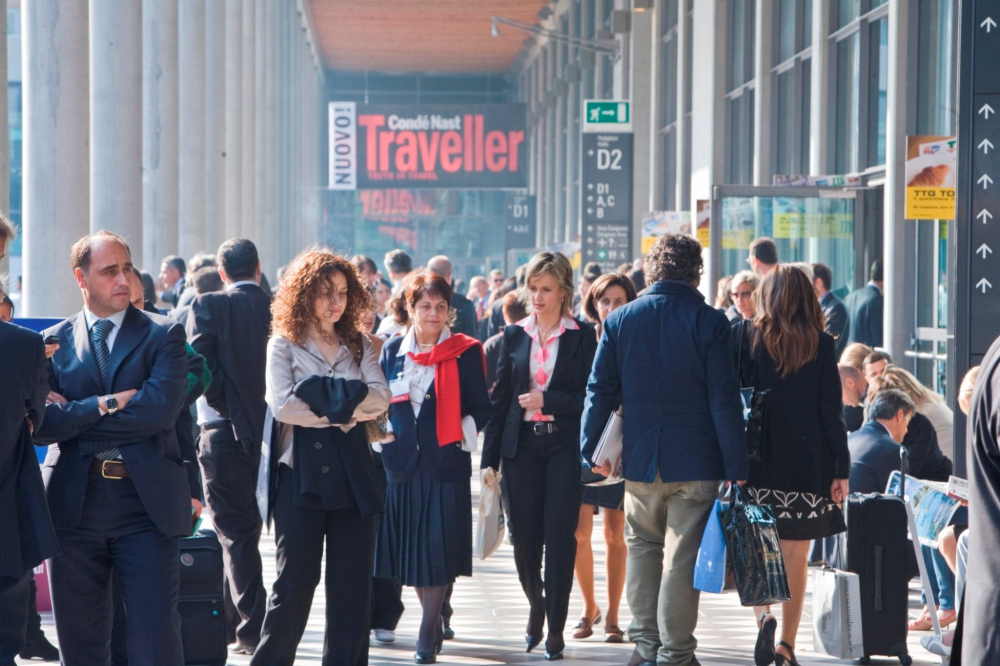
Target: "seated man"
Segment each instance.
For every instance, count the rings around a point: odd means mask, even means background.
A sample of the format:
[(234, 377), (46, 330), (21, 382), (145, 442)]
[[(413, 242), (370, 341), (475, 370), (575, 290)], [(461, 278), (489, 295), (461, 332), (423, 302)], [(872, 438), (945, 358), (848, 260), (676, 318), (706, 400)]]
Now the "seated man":
[(859, 430), (849, 435), (848, 442), (852, 462), (850, 478), (850, 488), (852, 492), (869, 493), (885, 493), (890, 474), (900, 467), (900, 445), (904, 438), (911, 418), (916, 411), (915, 405), (908, 395), (899, 390), (888, 389), (877, 393), (869, 408), (869, 421)]

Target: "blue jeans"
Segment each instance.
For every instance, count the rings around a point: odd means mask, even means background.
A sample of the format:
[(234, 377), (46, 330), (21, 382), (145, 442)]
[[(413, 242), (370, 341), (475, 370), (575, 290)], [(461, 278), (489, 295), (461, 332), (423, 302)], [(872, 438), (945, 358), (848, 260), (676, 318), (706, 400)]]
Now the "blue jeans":
[[(955, 576), (938, 550), (921, 545), (933, 595), (936, 600), (941, 611), (955, 609)], [(927, 603), (926, 595), (922, 593), (922, 603)]]

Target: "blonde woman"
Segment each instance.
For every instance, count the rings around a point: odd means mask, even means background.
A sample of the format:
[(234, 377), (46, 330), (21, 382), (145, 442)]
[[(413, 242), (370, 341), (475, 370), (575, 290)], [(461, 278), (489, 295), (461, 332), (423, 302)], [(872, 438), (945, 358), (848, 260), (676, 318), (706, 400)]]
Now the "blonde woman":
[[(584, 488), (578, 483), (580, 424), (586, 386), (598, 342), (591, 326), (574, 320), (570, 313), (574, 291), (572, 267), (563, 255), (545, 252), (534, 256), (527, 266), (523, 299), (528, 302), (531, 315), (504, 330), (492, 399), (493, 413), (486, 430), (481, 468), (498, 470), (502, 461), (509, 497), (515, 561), (522, 587), (531, 607), (525, 638), (528, 653), (541, 642), (546, 618), (549, 626), (545, 649), (545, 660), (563, 659), (563, 632), (568, 612), (577, 542), (575, 535)], [(543, 551), (545, 560), (545, 575), (542, 583)]]

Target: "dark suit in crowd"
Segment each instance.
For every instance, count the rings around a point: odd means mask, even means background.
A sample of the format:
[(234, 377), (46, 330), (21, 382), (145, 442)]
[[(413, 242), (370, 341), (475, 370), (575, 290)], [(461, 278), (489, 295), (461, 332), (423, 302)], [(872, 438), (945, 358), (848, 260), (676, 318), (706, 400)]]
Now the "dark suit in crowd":
[(204, 478), (204, 495), (223, 548), (226, 570), (225, 594), (238, 611), (235, 637), (241, 646), (255, 648), (258, 643), (266, 609), (266, 595), (258, 546), (262, 525), (255, 494), (258, 465), (267, 407), (264, 399), (267, 346), (271, 322), (270, 297), (256, 283), (241, 283), (224, 291), (202, 294), (193, 302), (187, 328), (189, 342), (195, 351), (205, 357), (213, 379), (204, 397), (222, 419), (201, 425), (199, 460)]
[[(91, 664), (103, 666), (110, 658), (110, 589), (112, 570), (119, 585), (128, 617), (128, 649), (134, 663), (180, 665), (183, 661), (177, 601), (179, 581), (179, 538), (191, 532), (190, 490), (174, 427), (184, 400), (187, 371), (183, 330), (175, 321), (127, 307), (103, 374), (100, 368), (85, 313), (79, 313), (45, 332), (57, 336), (60, 346), (50, 363), (49, 386), (69, 402), (48, 404), (42, 428), (35, 433), (36, 444), (52, 444), (43, 466), (46, 494), (63, 554), (50, 561), (50, 580), (57, 632), (65, 666)], [(98, 407), (99, 396), (137, 388), (131, 401), (116, 413), (102, 415)], [(95, 456), (117, 448), (123, 465), (101, 461)]]
[(478, 339), (479, 326), (477, 320), (475, 307), (471, 301), (461, 294), (453, 293), (451, 300), (451, 306), (456, 310), (456, 320), (454, 325), (450, 329), (452, 333), (462, 333), (470, 337)]
[(0, 322), (0, 451), (0, 505), (5, 513), (0, 523), (0, 666), (13, 666), (14, 659), (24, 648), (29, 606), (29, 595), (33, 594), (32, 569), (43, 560), (58, 555), (59, 548), (45, 501), (43, 484), (30, 434), (32, 425), (36, 430), (44, 423), (46, 397), (48, 390), (45, 355), (41, 335), (8, 323)]
[(498, 298), (494, 302), (487, 320), (485, 336), (487, 340), (505, 329), (505, 321), (503, 316), (502, 303), (503, 298)]
[(884, 300), (882, 292), (876, 285), (870, 283), (865, 286), (848, 294), (844, 302), (847, 312), (848, 319), (845, 333), (847, 337), (844, 346), (857, 342), (863, 343), (871, 347), (881, 347), (883, 343), (883, 314)]
[(918, 411), (912, 417), (906, 434), (901, 445), (907, 450), (907, 466), (908, 474), (916, 478), (934, 481), (947, 481), (952, 473), (952, 462), (942, 452), (939, 445), (936, 432), (930, 420)]
[(484, 353), (486, 361), (486, 377), (487, 387), (491, 392), (496, 380), (496, 374), (503, 337), (502, 331), (487, 340), (483, 346)]
[(852, 462), (849, 485), (851, 492), (864, 493), (885, 493), (891, 472), (900, 468), (900, 446), (891, 436), (885, 426), (875, 421), (870, 421), (859, 430), (850, 434), (848, 438), (848, 445)]
[(832, 336), (835, 342), (835, 351), (838, 358), (847, 344), (848, 318), (847, 309), (843, 301), (833, 291), (828, 291), (820, 300), (820, 304), (825, 320), (825, 332)]
[[(577, 321), (577, 329), (566, 329), (560, 336), (554, 368), (544, 395), (543, 414), (555, 417), (551, 423), (524, 421), (525, 411), (519, 404), (518, 396), (529, 392), (532, 339), (521, 325), (511, 325), (504, 329), (492, 398), (492, 415), (486, 429), (481, 467), (499, 470), (502, 462), (509, 497), (515, 560), (521, 584), (530, 605), (529, 634), (540, 635), (544, 617), (548, 620), (546, 650), (557, 653), (563, 649), (562, 638), (573, 581), (576, 546), (575, 535), (584, 488), (579, 482), (579, 458), (580, 424), (587, 382), (597, 345), (593, 326)], [(542, 574), (543, 551), (545, 564), (544, 584)]]

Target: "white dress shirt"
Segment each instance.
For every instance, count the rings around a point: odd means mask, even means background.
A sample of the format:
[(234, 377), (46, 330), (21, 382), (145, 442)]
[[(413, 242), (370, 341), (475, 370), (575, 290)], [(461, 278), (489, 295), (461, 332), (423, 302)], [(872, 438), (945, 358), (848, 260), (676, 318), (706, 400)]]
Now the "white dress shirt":
[[(546, 391), (551, 381), (558, 353), (559, 339), (566, 330), (578, 330), (579, 326), (574, 319), (563, 316), (559, 326), (548, 337), (545, 347), (549, 353), (542, 363), (536, 358), (541, 350), (541, 346), (536, 316), (533, 314), (516, 324), (522, 327), (532, 340), (529, 356), (529, 390)], [(525, 410), (523, 421), (553, 421), (554, 417), (540, 413), (540, 410)], [(545, 383), (538, 383), (536, 376), (540, 369), (546, 374)]]
[[(109, 333), (105, 341), (109, 351), (111, 352), (119, 331), (122, 325), (128, 309), (116, 313), (106, 318), (113, 324), (113, 328)], [(92, 331), (93, 327), (101, 318), (96, 315), (85, 307), (84, 312), (88, 332)]]
[(259, 282), (252, 280), (241, 280), (231, 284), (227, 284), (225, 290), (230, 291), (241, 285), (253, 285), (259, 287)]
[[(408, 381), (410, 387), (409, 392), (411, 405), (415, 418), (419, 417), (421, 406), (429, 392), (427, 392), (434, 380), (436, 371), (436, 365), (424, 366), (417, 363), (409, 357), (410, 353), (416, 354), (423, 353), (416, 344), (414, 328), (412, 326), (404, 337), (397, 355), (405, 357), (402, 375), (398, 377)], [(444, 327), (437, 342), (438, 345), (450, 338), (451, 334), (447, 327)]]

